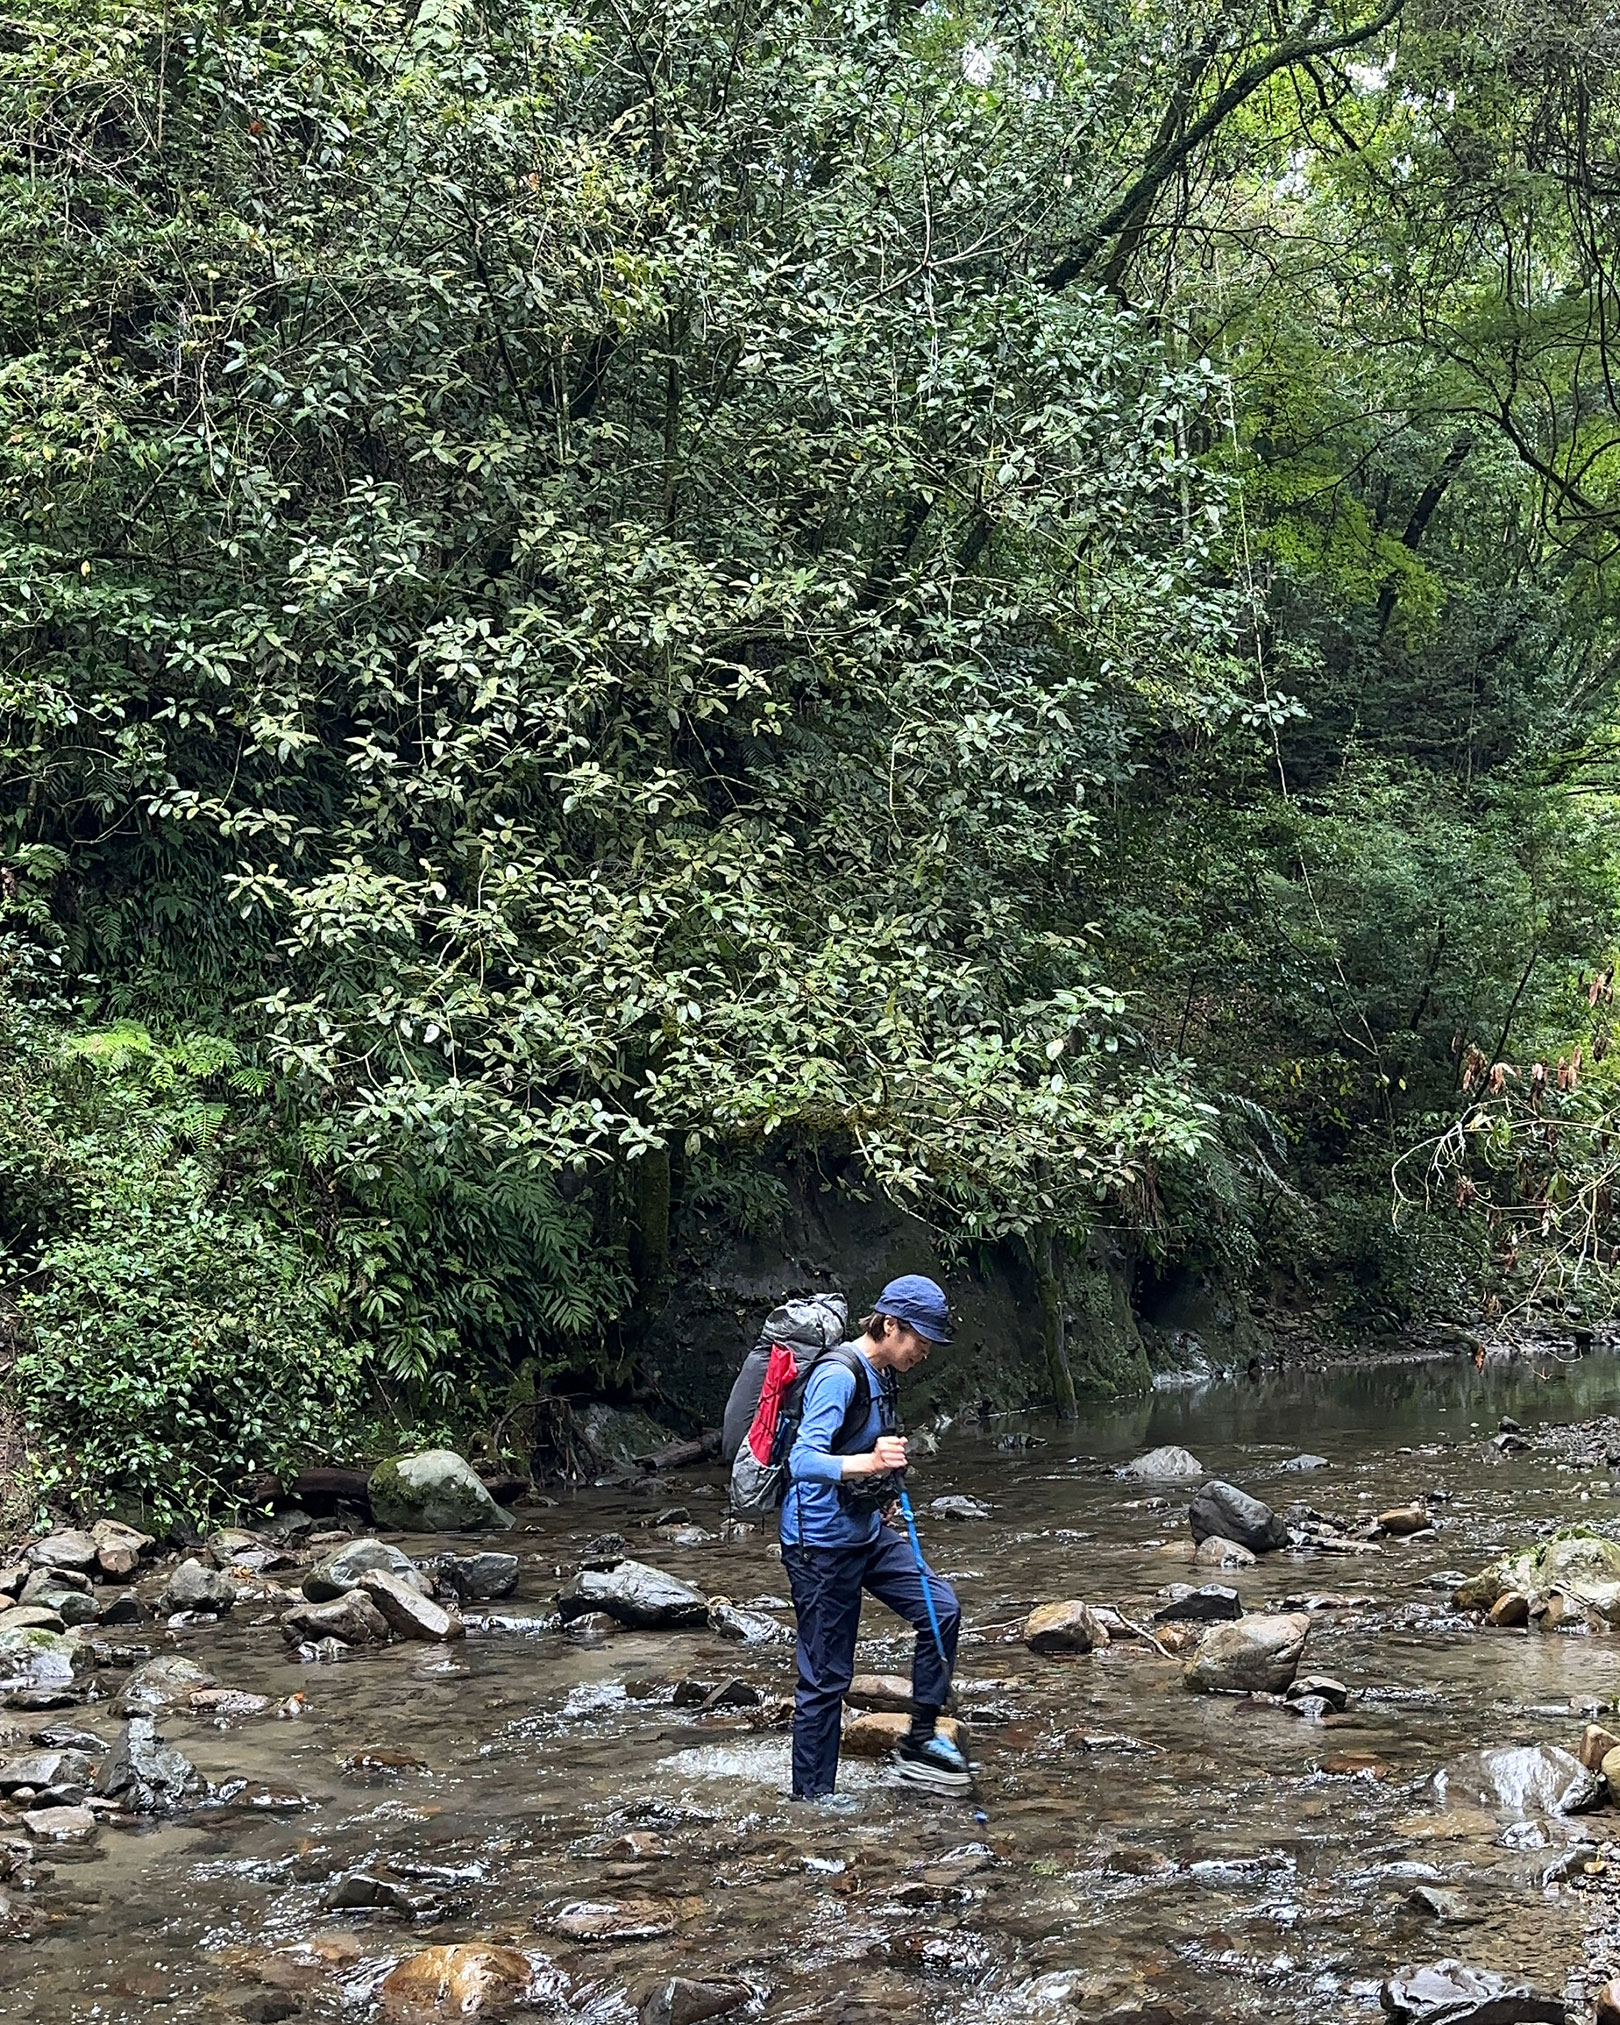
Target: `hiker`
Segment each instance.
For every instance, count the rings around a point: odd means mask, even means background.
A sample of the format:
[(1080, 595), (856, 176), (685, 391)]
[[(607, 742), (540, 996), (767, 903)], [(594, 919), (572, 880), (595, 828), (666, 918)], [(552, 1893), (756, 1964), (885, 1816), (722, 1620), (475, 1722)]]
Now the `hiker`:
[[(893, 1754), (898, 1776), (909, 1784), (948, 1794), (968, 1791), (971, 1777), (963, 1754), (935, 1729), (948, 1693), (962, 1614), (954, 1590), (915, 1557), (903, 1535), (884, 1518), (907, 1464), (907, 1441), (898, 1433), (897, 1380), (949, 1339), (947, 1298), (933, 1279), (907, 1274), (887, 1284), (856, 1339), (818, 1360), (806, 1385), (798, 1429), (788, 1458), (780, 1521), (782, 1556), (798, 1621), (796, 1693), (792, 1759), (794, 1800), (816, 1800), (834, 1792), (843, 1698), (852, 1680), (863, 1592), (870, 1593), (916, 1628), (911, 1729)], [(923, 1583), (931, 1587), (945, 1659), (933, 1640)]]

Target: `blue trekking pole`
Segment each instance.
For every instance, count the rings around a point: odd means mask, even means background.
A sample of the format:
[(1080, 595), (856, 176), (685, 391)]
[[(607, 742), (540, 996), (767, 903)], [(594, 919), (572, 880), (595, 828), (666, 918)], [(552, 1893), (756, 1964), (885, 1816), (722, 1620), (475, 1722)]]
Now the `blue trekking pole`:
[[(948, 1699), (953, 1685), (953, 1670), (945, 1649), (929, 1572), (922, 1553), (913, 1510), (903, 1482), (898, 1489), (898, 1503), (909, 1539), (923, 1595), (928, 1620), (946, 1679)], [(986, 1826), (988, 1819), (968, 1755), (969, 1740), (966, 1727), (958, 1715), (963, 1744), (963, 1758), (968, 1767), (975, 1824)]]

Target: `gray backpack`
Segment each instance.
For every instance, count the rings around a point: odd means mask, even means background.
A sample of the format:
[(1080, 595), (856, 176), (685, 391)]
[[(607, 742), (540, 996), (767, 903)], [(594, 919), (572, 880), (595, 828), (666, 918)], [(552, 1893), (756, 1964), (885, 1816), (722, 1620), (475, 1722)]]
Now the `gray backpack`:
[(722, 1458), (731, 1464), (731, 1506), (741, 1516), (764, 1516), (779, 1506), (786, 1491), (787, 1459), (800, 1422), (804, 1392), (812, 1372), (828, 1357), (847, 1364), (856, 1377), (856, 1391), (834, 1444), (836, 1449), (863, 1426), (870, 1411), (871, 1391), (865, 1365), (859, 1354), (844, 1348), (848, 1309), (841, 1295), (820, 1295), (789, 1300), (770, 1314), (758, 1343), (745, 1361), (729, 1397), (723, 1421)]

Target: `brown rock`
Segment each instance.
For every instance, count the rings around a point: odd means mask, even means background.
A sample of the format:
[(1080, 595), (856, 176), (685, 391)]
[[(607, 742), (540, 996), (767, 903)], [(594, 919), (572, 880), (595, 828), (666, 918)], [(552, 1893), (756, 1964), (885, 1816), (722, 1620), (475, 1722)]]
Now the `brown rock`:
[(1611, 1751), (1620, 1750), (1620, 1737), (1598, 1724), (1589, 1724), (1584, 1731), (1577, 1754), (1581, 1764), (1589, 1770), (1601, 1771), (1605, 1759)]
[(90, 1533), (96, 1549), (96, 1561), (101, 1573), (110, 1579), (124, 1580), (133, 1575), (142, 1556), (153, 1548), (155, 1541), (153, 1537), (117, 1521), (104, 1519), (96, 1522)]
[(42, 1807), (23, 1814), (23, 1825), (36, 1840), (73, 1846), (86, 1844), (94, 1840), (97, 1830), (96, 1817), (85, 1807), (75, 1805)]
[(549, 1921), (553, 1929), (568, 1938), (587, 1942), (615, 1942), (660, 1938), (674, 1930), (679, 1910), (671, 1900), (647, 1897), (605, 1901), (577, 1901), (566, 1905)]
[(672, 1976), (660, 1982), (643, 1997), (639, 2009), (639, 2025), (695, 2025), (733, 2010), (748, 2001), (753, 1994), (746, 1984), (702, 1981)]
[(1282, 1693), (1293, 1681), (1311, 1628), (1311, 1618), (1305, 1613), (1259, 1614), (1212, 1626), (1203, 1638), (1185, 1676), (1187, 1687), (1202, 1692)]
[(1395, 1508), (1379, 1513), (1377, 1517), (1377, 1525), (1381, 1531), (1394, 1536), (1405, 1536), (1428, 1528), (1432, 1521), (1426, 1506), (1421, 1500), (1404, 1507)]
[(1509, 1590), (1498, 1598), (1488, 1611), (1489, 1620), (1493, 1625), (1511, 1628), (1526, 1625), (1529, 1617), (1529, 1600), (1521, 1591)]
[(1037, 1606), (1026, 1620), (1022, 1633), (1023, 1641), (1032, 1651), (1045, 1654), (1084, 1654), (1110, 1643), (1107, 1630), (1092, 1607), (1079, 1600)]
[(912, 1683), (903, 1676), (881, 1675), (856, 1675), (846, 1693), (846, 1702), (865, 1709), (909, 1714), (912, 1706)]
[[(910, 1715), (894, 1712), (868, 1711), (847, 1717), (842, 1731), (841, 1751), (849, 1756), (885, 1760), (910, 1731)], [(942, 1715), (938, 1722), (939, 1733), (952, 1743), (959, 1743), (959, 1726), (954, 1719)]]
[(496, 2016), (523, 1995), (533, 1974), (529, 1959), (515, 1950), (486, 1942), (431, 1947), (397, 1965), (383, 1980), (377, 1992), (385, 2018), (403, 2025), (426, 2025), (434, 2021)]
[(1604, 1778), (1608, 1783), (1613, 1794), (1620, 1795), (1620, 1748), (1605, 1755), (1598, 1768)]
[(466, 1629), (462, 1618), (419, 1592), (401, 1577), (383, 1569), (370, 1569), (361, 1574), (358, 1587), (368, 1596), (394, 1633), (402, 1638), (439, 1642), (461, 1637)]
[(1620, 2025), (1620, 1977), (1605, 1984), (1597, 1994), (1595, 2008), (1595, 2025)]
[(1258, 1561), (1256, 1555), (1243, 1545), (1211, 1534), (1198, 1544), (1195, 1551), (1194, 1562), (1199, 1567), (1221, 1569), (1254, 1567)]
[(281, 1619), (282, 1634), (291, 1643), (306, 1641), (317, 1643), (330, 1637), (348, 1645), (386, 1644), (389, 1640), (389, 1625), (369, 1595), (357, 1589), (327, 1603), (298, 1605)]

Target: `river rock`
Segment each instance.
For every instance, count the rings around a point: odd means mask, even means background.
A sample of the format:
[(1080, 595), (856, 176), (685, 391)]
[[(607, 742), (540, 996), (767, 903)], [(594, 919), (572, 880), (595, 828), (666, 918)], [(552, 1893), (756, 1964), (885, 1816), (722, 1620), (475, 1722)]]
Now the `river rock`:
[(164, 1607), (171, 1611), (185, 1610), (221, 1614), (233, 1609), (237, 1596), (237, 1587), (228, 1576), (193, 1557), (183, 1560), (171, 1575), (164, 1596)]
[(553, 1930), (575, 1940), (590, 1942), (620, 1942), (660, 1938), (673, 1931), (678, 1914), (671, 1900), (643, 1897), (612, 1901), (576, 1901), (563, 1906), (549, 1922)]
[(100, 1602), (99, 1623), (112, 1628), (148, 1623), (150, 1612), (134, 1588), (120, 1588)]
[(721, 2016), (750, 2001), (753, 1993), (747, 1985), (733, 1982), (702, 1981), (677, 1976), (662, 1980), (642, 1998), (638, 2011), (639, 2025), (701, 2025), (701, 2021)]
[(1151, 1482), (1172, 1482), (1202, 1477), (1205, 1473), (1203, 1465), (1184, 1447), (1164, 1444), (1122, 1466), (1119, 1474), (1124, 1477)]
[(432, 1900), (421, 1894), (414, 1894), (396, 1880), (379, 1877), (364, 1870), (343, 1874), (328, 1888), (322, 1898), (323, 1909), (330, 1911), (377, 1910), (398, 1912), (411, 1916), (430, 1908)]
[(959, 1523), (982, 1522), (992, 1518), (992, 1507), (977, 1498), (954, 1494), (939, 1497), (931, 1501), (928, 1510), (932, 1516)]
[(60, 1587), (49, 1573), (38, 1585), (31, 1581), (20, 1603), (8, 1616), (19, 1616), (30, 1608), (48, 1613), (59, 1621), (63, 1629), (96, 1622), (100, 1613), (100, 1606), (94, 1596), (81, 1589)]
[(896, 1713), (909, 1713), (912, 1707), (912, 1683), (908, 1678), (896, 1675), (855, 1675), (845, 1695), (845, 1702), (866, 1709)]
[(23, 1787), (37, 1793), (43, 1789), (86, 1785), (93, 1775), (94, 1768), (92, 1759), (80, 1749), (53, 1749), (35, 1752), (0, 1763), (0, 1794), (8, 1795)]
[(58, 1611), (41, 1603), (25, 1605), (16, 1604), (6, 1613), (5, 1624), (9, 1631), (37, 1630), (59, 1635), (64, 1634), (68, 1626)]
[(1205, 1623), (1236, 1620), (1244, 1615), (1243, 1606), (1236, 1590), (1223, 1585), (1209, 1584), (1198, 1587), (1173, 1583), (1169, 1591), (1169, 1600), (1155, 1614), (1155, 1622), (1167, 1624), (1176, 1622)]
[(1334, 1677), (1315, 1674), (1298, 1675), (1285, 1691), (1287, 1702), (1320, 1701), (1327, 1712), (1342, 1713), (1346, 1709), (1349, 1691), (1346, 1685)]
[(32, 1571), (26, 1562), (13, 1561), (0, 1566), (0, 1596), (14, 1599), (20, 1592)]
[(594, 1612), (604, 1613), (619, 1623), (638, 1629), (664, 1629), (705, 1623), (708, 1615), (708, 1601), (701, 1591), (655, 1567), (627, 1558), (610, 1569), (582, 1569), (557, 1593), (558, 1608), (566, 1623)]
[(464, 1636), (465, 1626), (459, 1613), (447, 1610), (396, 1574), (384, 1569), (370, 1569), (361, 1576), (359, 1586), (375, 1605), (393, 1632), (401, 1638), (435, 1642), (443, 1642)]
[(97, 1557), (96, 1542), (90, 1534), (76, 1530), (61, 1530), (50, 1535), (28, 1548), (26, 1558), (34, 1568), (62, 1568), (85, 1572), (95, 1565)]
[(1498, 1972), (1474, 1969), (1449, 1958), (1426, 1968), (1402, 1968), (1386, 1980), (1380, 1989), (1380, 2004), (1393, 2025), (1567, 2025), (1568, 2010), (1562, 1998), (1513, 1981)]
[(722, 1596), (709, 1599), (708, 1626), (721, 1638), (751, 1646), (792, 1644), (795, 1636), (786, 1626), (764, 1613), (741, 1608)]
[(404, 1532), (441, 1532), (510, 1529), (516, 1522), (495, 1500), (469, 1463), (449, 1450), (433, 1450), (391, 1458), (373, 1472), (368, 1486), (373, 1516), (381, 1526)]
[(122, 1716), (159, 1715), (172, 1709), (188, 1707), (193, 1693), (218, 1686), (217, 1676), (192, 1660), (176, 1654), (163, 1654), (145, 1663), (132, 1674), (113, 1704), (113, 1714)]
[(1601, 1771), (1610, 1752), (1620, 1750), (1620, 1737), (1603, 1726), (1594, 1723), (1586, 1725), (1577, 1753), (1580, 1763), (1590, 1770)]
[(1311, 1618), (1302, 1612), (1279, 1615), (1258, 1614), (1214, 1626), (1204, 1637), (1184, 1676), (1188, 1687), (1199, 1692), (1283, 1692), (1294, 1680), (1311, 1626)]
[(363, 1575), (371, 1570), (384, 1570), (409, 1579), (417, 1574), (415, 1563), (400, 1549), (370, 1537), (343, 1542), (320, 1555), (305, 1574), (301, 1584), (303, 1594), (312, 1604), (332, 1601), (358, 1586)]
[(1328, 1458), (1306, 1451), (1289, 1459), (1278, 1466), (1282, 1471), (1292, 1473), (1305, 1473), (1328, 1467)]
[(370, 1595), (358, 1587), (326, 1603), (297, 1605), (281, 1619), (282, 1636), (292, 1643), (306, 1642), (317, 1647), (334, 1638), (346, 1647), (389, 1643), (389, 1624)]
[[(846, 1714), (841, 1735), (841, 1751), (848, 1756), (873, 1759), (887, 1759), (910, 1731), (911, 1718), (908, 1714), (873, 1711)], [(940, 1716), (937, 1725), (938, 1733), (954, 1744), (960, 1743), (959, 1723), (947, 1716)]]
[(384, 2017), (398, 2025), (426, 2025), (492, 2015), (523, 1995), (534, 1974), (528, 1958), (514, 1949), (490, 1943), (475, 1942), (431, 1947), (399, 1963), (382, 1981), (376, 1992)]
[(1383, 1511), (1377, 1515), (1376, 1524), (1380, 1530), (1392, 1536), (1401, 1537), (1425, 1530), (1433, 1523), (1425, 1503), (1419, 1500), (1407, 1506)]
[(106, 1798), (120, 1801), (131, 1813), (177, 1813), (202, 1791), (203, 1782), (192, 1763), (179, 1751), (167, 1745), (157, 1733), (152, 1716), (135, 1714), (127, 1720), (123, 1736), (115, 1743), (96, 1780), (95, 1791)]
[(1595, 2001), (1594, 2025), (1620, 2025), (1620, 1977), (1606, 1983), (1597, 1994)]
[(265, 1715), (274, 1706), (270, 1697), (254, 1692), (221, 1688), (210, 1688), (197, 1690), (189, 1699), (188, 1710), (192, 1715), (219, 1723)]
[(1090, 1605), (1077, 1600), (1037, 1606), (1026, 1619), (1022, 1631), (1022, 1640), (1031, 1651), (1043, 1654), (1085, 1654), (1109, 1644), (1109, 1634), (1097, 1613)]
[(78, 1699), (79, 1689), (74, 1676), (90, 1667), (91, 1658), (79, 1641), (67, 1639), (60, 1631), (15, 1622), (26, 1613), (16, 1608), (0, 1620), (0, 1699), (13, 1708), (38, 1709), (58, 1707)]
[(1198, 1543), (1194, 1557), (1197, 1567), (1224, 1569), (1251, 1567), (1257, 1565), (1255, 1554), (1239, 1543), (1211, 1534)]
[(1620, 1544), (1584, 1528), (1572, 1528), (1501, 1558), (1458, 1585), (1453, 1596), (1457, 1608), (1489, 1611), (1502, 1595), (1512, 1590), (1544, 1597), (1558, 1587), (1611, 1623), (1620, 1624)]
[(95, 1841), (98, 1825), (94, 1815), (82, 1806), (55, 1806), (36, 1809), (23, 1813), (23, 1824), (30, 1835), (38, 1841), (67, 1846), (83, 1846)]
[(486, 1549), (474, 1554), (449, 1558), (441, 1570), (442, 1578), (464, 1602), (494, 1600), (515, 1590), (519, 1576), (518, 1555)]
[(152, 1536), (115, 1520), (101, 1519), (91, 1528), (91, 1538), (96, 1548), (96, 1562), (102, 1574), (110, 1580), (125, 1580), (134, 1574), (142, 1558), (154, 1548), (156, 1543)]
[(1600, 1802), (1605, 1792), (1603, 1777), (1582, 1765), (1574, 1755), (1554, 1745), (1504, 1745), (1469, 1753), (1436, 1773), (1431, 1786), (1441, 1801), (1463, 1800), (1520, 1817), (1584, 1812)]
[(1488, 1613), (1489, 1622), (1500, 1628), (1517, 1628), (1527, 1625), (1530, 1613), (1530, 1600), (1522, 1591), (1511, 1589), (1501, 1594), (1492, 1605)]
[(35, 1602), (48, 1594), (70, 1592), (90, 1596), (93, 1592), (93, 1585), (90, 1577), (80, 1571), (47, 1567), (31, 1570), (17, 1598), (18, 1603), (27, 1604)]
[(1188, 1519), (1195, 1543), (1213, 1536), (1236, 1542), (1257, 1554), (1271, 1551), (1287, 1543), (1287, 1524), (1260, 1500), (1227, 1483), (1219, 1480), (1205, 1484), (1195, 1495), (1188, 1509)]

